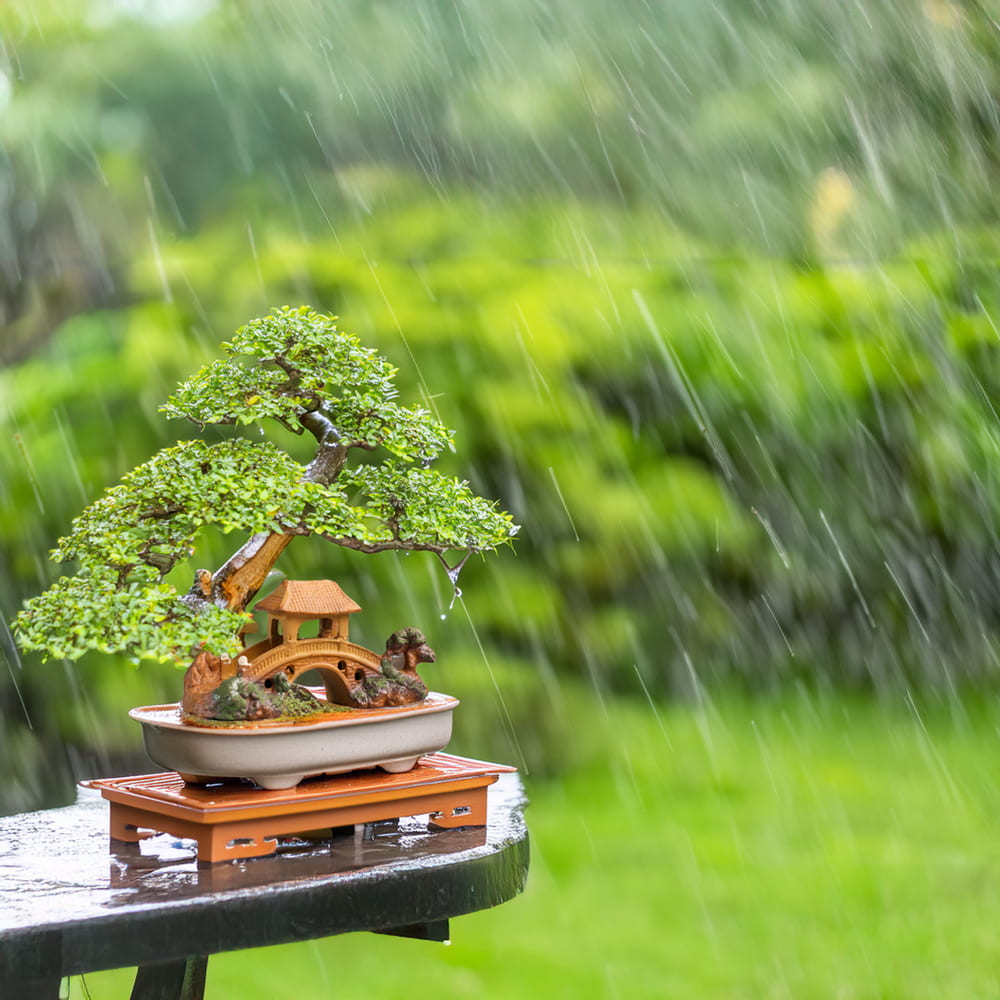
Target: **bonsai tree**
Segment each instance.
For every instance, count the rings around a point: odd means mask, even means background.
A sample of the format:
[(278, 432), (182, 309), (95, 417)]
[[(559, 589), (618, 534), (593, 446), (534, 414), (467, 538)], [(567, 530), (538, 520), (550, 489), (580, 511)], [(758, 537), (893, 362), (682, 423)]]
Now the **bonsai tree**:
[[(80, 514), (51, 556), (58, 561), (76, 561), (79, 569), (27, 603), (14, 624), (21, 646), (74, 660), (90, 650), (185, 662), (200, 652), (224, 658), (237, 656), (248, 607), (280, 554), (295, 536), (314, 536), (355, 551), (420, 550), (436, 554), (454, 582), (468, 556), (508, 543), (517, 530), (509, 515), (471, 491), (466, 483), (429, 468), (443, 449), (451, 447), (452, 434), (424, 409), (397, 404), (393, 368), (384, 358), (338, 328), (334, 318), (308, 309), (285, 307), (245, 324), (224, 347), (225, 355), (180, 385), (161, 410), (171, 417), (187, 419), (198, 427), (273, 424), (294, 435), (310, 435), (316, 442), (311, 461), (305, 467), (272, 442), (236, 436), (212, 442), (195, 439), (165, 448), (130, 473)], [(249, 536), (216, 571), (198, 570), (191, 588), (182, 594), (165, 578), (175, 566), (194, 555), (198, 534), (210, 528)]]

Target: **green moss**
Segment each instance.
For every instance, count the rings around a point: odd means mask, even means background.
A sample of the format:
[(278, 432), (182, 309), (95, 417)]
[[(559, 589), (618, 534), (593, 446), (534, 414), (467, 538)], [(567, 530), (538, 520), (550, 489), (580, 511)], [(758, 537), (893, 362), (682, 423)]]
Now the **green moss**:
[[(352, 711), (351, 707), (324, 702), (321, 709), (306, 713), (298, 714), (291, 712), (282, 714), (266, 721), (268, 724), (320, 722), (344, 713)], [(256, 729), (261, 727), (261, 721), (209, 719), (184, 713), (183, 720), (188, 724), (208, 728), (239, 728)]]

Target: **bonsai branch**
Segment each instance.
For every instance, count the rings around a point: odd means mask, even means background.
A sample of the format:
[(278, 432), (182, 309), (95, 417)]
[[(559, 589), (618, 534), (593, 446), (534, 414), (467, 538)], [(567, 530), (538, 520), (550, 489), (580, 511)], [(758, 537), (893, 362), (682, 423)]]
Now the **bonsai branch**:
[(305, 410), (299, 417), (300, 423), (313, 434), (320, 445), (328, 445), (339, 443), (341, 439), (341, 434), (328, 416), (319, 409)]
[(182, 512), (183, 507), (179, 506), (166, 506), (160, 507), (147, 508), (143, 510), (137, 511), (137, 516), (144, 519), (168, 519)]
[(285, 428), (298, 436), (301, 436), (303, 432), (303, 428), (301, 425), (297, 426), (290, 423), (283, 417), (279, 415), (274, 415), (274, 419)]
[(444, 554), (451, 551), (461, 551), (465, 554), (458, 565), (459, 569), (471, 555), (482, 550), (477, 546), (460, 546), (429, 542), (417, 542), (409, 539), (397, 538), (376, 542), (367, 542), (355, 538), (326, 535), (319, 535), (324, 539), (345, 548), (368, 554), (390, 551), (425, 551), (435, 553), (449, 572), (453, 570), (444, 558)]

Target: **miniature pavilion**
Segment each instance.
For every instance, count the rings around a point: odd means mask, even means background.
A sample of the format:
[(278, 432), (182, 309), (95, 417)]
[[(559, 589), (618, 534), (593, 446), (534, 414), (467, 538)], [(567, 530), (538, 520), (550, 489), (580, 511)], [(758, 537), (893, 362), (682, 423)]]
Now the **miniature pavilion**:
[(266, 611), (268, 617), (267, 634), (273, 642), (294, 642), (298, 640), (301, 626), (308, 621), (319, 620), (319, 638), (347, 640), (349, 616), (361, 610), (360, 606), (343, 591), (337, 583), (328, 580), (308, 581), (283, 581), (269, 596), (256, 603), (254, 610)]

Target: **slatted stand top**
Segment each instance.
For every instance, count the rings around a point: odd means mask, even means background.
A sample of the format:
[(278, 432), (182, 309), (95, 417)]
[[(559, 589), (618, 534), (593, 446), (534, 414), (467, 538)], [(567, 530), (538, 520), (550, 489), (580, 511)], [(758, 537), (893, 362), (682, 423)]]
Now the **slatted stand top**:
[(197, 840), (199, 860), (209, 863), (261, 856), (275, 852), (277, 836), (305, 829), (351, 825), (427, 813), (433, 826), (446, 827), (486, 825), (486, 787), (494, 783), (500, 774), (516, 770), (507, 766), (440, 753), (426, 755), (408, 772), (393, 774), (373, 770), (309, 779), (290, 789), (264, 790), (242, 782), (225, 782), (204, 786), (188, 784), (175, 772), (94, 780), (86, 783), (111, 802), (110, 833), (113, 840), (137, 841), (147, 834), (141, 831), (167, 832)]
[(427, 754), (408, 772), (392, 774), (373, 769), (309, 779), (290, 789), (265, 790), (243, 782), (221, 782), (205, 786), (186, 783), (176, 772), (134, 776), (94, 779), (83, 783), (86, 787), (97, 788), (107, 800), (151, 807), (166, 814), (194, 818), (203, 823), (221, 822), (252, 813), (258, 815), (277, 815), (290, 810), (300, 813), (323, 809), (331, 801), (354, 804), (391, 800), (400, 802), (430, 788), (440, 791), (491, 784), (499, 774), (516, 772), (514, 767), (441, 753)]

